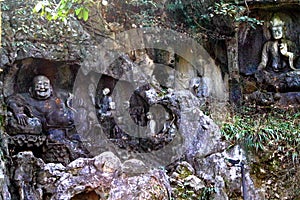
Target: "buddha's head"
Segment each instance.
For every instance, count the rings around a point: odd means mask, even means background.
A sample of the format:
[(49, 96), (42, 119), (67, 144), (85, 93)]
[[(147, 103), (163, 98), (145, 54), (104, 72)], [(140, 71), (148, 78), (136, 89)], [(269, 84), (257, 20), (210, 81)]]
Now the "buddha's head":
[(105, 95), (105, 96), (109, 94), (110, 93), (110, 89), (108, 88), (104, 88), (103, 91), (103, 95)]
[(33, 80), (32, 87), (30, 88), (30, 92), (32, 97), (37, 99), (40, 100), (44, 100), (49, 98), (52, 94), (52, 87), (50, 81), (46, 76), (40, 75), (38, 76), (36, 76)]
[(270, 28), (271, 30), (272, 35), (275, 40), (278, 40), (282, 38), (284, 33), (284, 22), (278, 17), (280, 16), (275, 15), (271, 20), (270, 22), (271, 26)]

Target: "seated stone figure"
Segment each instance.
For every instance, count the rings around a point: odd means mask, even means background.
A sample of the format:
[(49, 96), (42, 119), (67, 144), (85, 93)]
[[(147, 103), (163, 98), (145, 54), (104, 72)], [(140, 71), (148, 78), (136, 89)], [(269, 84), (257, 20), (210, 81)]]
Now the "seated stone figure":
[[(12, 112), (13, 114), (11, 121), (8, 125), (12, 129), (8, 129), (9, 134), (38, 134), (47, 136), (47, 143), (46, 154), (50, 153), (49, 149), (50, 145), (54, 148), (61, 145), (62, 149), (55, 149), (60, 152), (63, 149), (70, 152), (70, 161), (80, 156), (86, 156), (85, 150), (80, 146), (81, 142), (76, 139), (70, 139), (73, 137), (77, 139), (75, 130), (72, 110), (66, 107), (64, 102), (59, 98), (54, 96), (52, 87), (49, 79), (45, 76), (41, 75), (35, 77), (34, 77), (32, 85), (29, 90), (29, 93), (16, 94), (8, 97), (7, 102), (8, 110)], [(52, 162), (57, 159), (55, 155), (50, 156), (44, 156)], [(69, 159), (61, 158), (63, 162), (67, 161)]]
[(297, 52), (294, 43), (286, 39), (285, 40), (284, 30), (285, 26), (283, 21), (276, 14), (270, 21), (271, 26), (270, 28), (272, 36), (272, 39), (268, 41), (264, 44), (262, 52), (261, 61), (256, 72), (255, 76), (262, 89), (272, 92), (292, 91), (299, 90), (300, 86), (298, 69), (295, 68), (294, 63), (296, 57), (295, 52)]
[(42, 131), (47, 132), (52, 129), (59, 128), (70, 128), (74, 125), (72, 114), (70, 110), (66, 109), (63, 101), (59, 98), (53, 96), (52, 85), (51, 87), (50, 80), (45, 76), (37, 76), (33, 79), (33, 83), (29, 90), (29, 93), (17, 94), (9, 97), (7, 101), (8, 108), (13, 114), (16, 120), (19, 125), (24, 126), (26, 133), (26, 126), (32, 121), (34, 121), (29, 119), (35, 119), (37, 125), (42, 124)]

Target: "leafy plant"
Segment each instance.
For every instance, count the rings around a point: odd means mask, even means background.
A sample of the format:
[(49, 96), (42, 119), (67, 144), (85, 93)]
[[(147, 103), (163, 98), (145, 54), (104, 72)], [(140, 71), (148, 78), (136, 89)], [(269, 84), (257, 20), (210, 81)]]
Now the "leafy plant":
[(202, 191), (201, 195), (200, 200), (208, 200), (210, 199), (212, 194), (216, 193), (216, 188), (212, 187), (205, 187)]
[(172, 177), (170, 180), (172, 188), (172, 200), (183, 200), (187, 199), (194, 200), (192, 199), (203, 200), (207, 200), (211, 199), (211, 196), (216, 192), (216, 188), (211, 184), (209, 184), (202, 188), (197, 188), (189, 183), (188, 178), (191, 176), (193, 176), (193, 172), (186, 166), (182, 165), (181, 167), (177, 166), (176, 171), (176, 176), (170, 176)]
[(74, 15), (78, 17), (78, 19), (82, 19), (87, 22), (89, 15), (89, 13), (88, 6), (92, 4), (94, 2), (91, 0), (62, 0), (58, 3), (53, 2), (49, 0), (45, 0), (43, 1), (39, 1), (35, 6), (33, 9), (34, 14), (35, 13), (40, 13), (41, 16), (45, 16), (47, 20), (63, 20), (65, 23), (69, 15)]
[(255, 18), (250, 17), (247, 15), (245, 15), (246, 8), (245, 6), (237, 5), (236, 3), (232, 2), (226, 2), (223, 1), (219, 2), (215, 2), (214, 5), (208, 8), (209, 12), (208, 14), (205, 14), (201, 17), (206, 18), (217, 16), (221, 16), (228, 17), (232, 18), (233, 22), (245, 22), (249, 24), (252, 28), (255, 28), (257, 24), (258, 25), (262, 25), (263, 21), (259, 20), (258, 20)]
[(131, 1), (130, 1), (127, 3), (132, 5), (139, 6), (150, 6), (148, 5), (155, 7), (157, 7), (157, 3), (151, 0), (133, 0)]
[(206, 187), (204, 188), (199, 192), (194, 191), (193, 189), (187, 186), (183, 183), (184, 184), (179, 184), (174, 188), (173, 186), (173, 190), (174, 196), (172, 199), (182, 200), (189, 199), (207, 200), (211, 199), (212, 193), (213, 195), (216, 191), (217, 190), (213, 187)]
[(129, 7), (127, 8), (138, 11), (136, 12), (129, 12), (127, 15), (128, 18), (132, 19), (133, 22), (141, 26), (146, 27), (153, 26), (158, 24), (158, 19), (156, 13), (158, 11), (162, 8), (162, 3), (158, 3), (152, 0), (132, 0), (127, 3)]
[(8, 11), (10, 9), (8, 5), (4, 2), (3, 3), (2, 1), (1, 6), (2, 11)]
[(186, 27), (195, 33), (201, 32), (205, 31), (208, 36), (215, 38), (222, 39), (231, 35), (235, 30), (236, 24), (241, 23), (245, 23), (249, 24), (253, 29), (258, 25), (262, 25), (263, 21), (257, 19), (249, 16), (249, 11), (246, 5), (244, 6), (236, 3), (236, 1), (216, 1), (212, 3), (203, 1), (192, 1), (178, 0), (174, 0), (166, 6), (169, 11), (176, 13), (182, 18), (183, 16), (184, 22)]
[(273, 107), (271, 111), (261, 113), (253, 108), (252, 110), (248, 108), (248, 109), (229, 117), (227, 122), (223, 123), (221, 131), (225, 139), (229, 141), (233, 144), (237, 144), (238, 143), (244, 145), (247, 149), (256, 151), (257, 152), (265, 150), (269, 150), (273, 151), (284, 159), (285, 158), (289, 158), (294, 162), (299, 161), (300, 145), (300, 119), (299, 121), (300, 112), (296, 110), (286, 110)]

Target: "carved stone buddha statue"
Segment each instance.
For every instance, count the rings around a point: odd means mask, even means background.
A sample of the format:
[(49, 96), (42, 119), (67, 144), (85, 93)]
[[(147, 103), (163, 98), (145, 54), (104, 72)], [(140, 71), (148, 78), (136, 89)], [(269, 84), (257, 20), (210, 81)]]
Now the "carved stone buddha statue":
[[(77, 135), (74, 123), (74, 117), (72, 109), (60, 98), (54, 95), (52, 86), (49, 79), (45, 76), (39, 75), (34, 78), (28, 93), (17, 93), (7, 98), (8, 111), (12, 113), (9, 118), (7, 132), (14, 137), (30, 135), (38, 140), (41, 137), (47, 137), (47, 144), (44, 146), (45, 154), (43, 158), (50, 162), (61, 162), (66, 163), (80, 156), (87, 157), (87, 152), (81, 145), (81, 141), (73, 138), (78, 138)], [(70, 152), (70, 155), (62, 155), (63, 152)], [(55, 152), (51, 152), (49, 148), (54, 149)]]
[(270, 22), (270, 29), (272, 37), (270, 40), (265, 43), (262, 50), (261, 61), (259, 65), (255, 74), (256, 80), (260, 85), (260, 89), (265, 90), (269, 92), (292, 92), (300, 90), (300, 69), (297, 69), (294, 64), (297, 57), (297, 50), (294, 43), (291, 41), (286, 39), (285, 34), (285, 23), (278, 15), (274, 15)]

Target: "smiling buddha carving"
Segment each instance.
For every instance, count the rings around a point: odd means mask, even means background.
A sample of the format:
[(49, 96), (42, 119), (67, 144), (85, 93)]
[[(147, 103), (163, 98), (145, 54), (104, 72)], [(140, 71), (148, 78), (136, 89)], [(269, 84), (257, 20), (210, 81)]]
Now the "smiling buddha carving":
[[(34, 78), (28, 93), (15, 94), (7, 98), (7, 103), (8, 109), (11, 113), (8, 122), (8, 133), (13, 136), (22, 135), (28, 137), (29, 134), (32, 137), (36, 137), (36, 140), (41, 137), (46, 137), (47, 141), (46, 154), (50, 152), (49, 149), (51, 143), (55, 147), (62, 146), (70, 152), (70, 160), (61, 157), (62, 162), (68, 162), (80, 156), (86, 156), (86, 153), (84, 149), (80, 147), (80, 141), (72, 138), (76, 133), (73, 117), (73, 113), (60, 98), (53, 95), (53, 89), (49, 79), (45, 76), (39, 75)], [(51, 162), (56, 160), (57, 156), (52, 157), (50, 156), (45, 156), (46, 159), (50, 159)], [(78, 138), (76, 135), (74, 138)], [(58, 148), (57, 151), (61, 151)]]
[[(29, 90), (29, 93), (16, 94), (8, 98), (7, 103), (9, 110), (12, 111), (18, 125), (18, 129), (17, 132), (26, 132), (38, 134), (38, 131), (41, 130), (47, 133), (53, 129), (58, 128), (69, 128), (73, 125), (72, 114), (70, 111), (65, 108), (63, 101), (59, 98), (52, 95), (53, 93), (51, 84), (49, 79), (45, 76), (40, 75), (33, 78), (33, 83)], [(41, 128), (35, 128), (41, 125)]]

